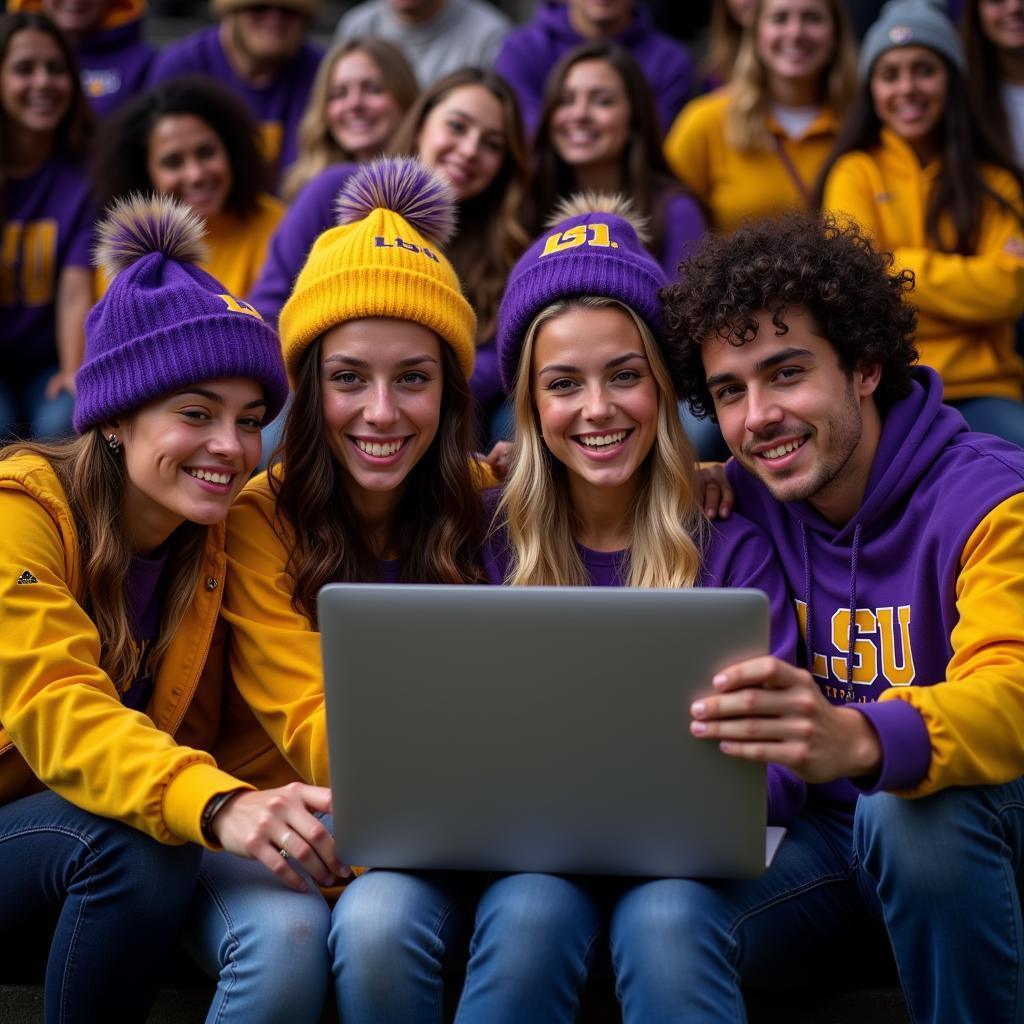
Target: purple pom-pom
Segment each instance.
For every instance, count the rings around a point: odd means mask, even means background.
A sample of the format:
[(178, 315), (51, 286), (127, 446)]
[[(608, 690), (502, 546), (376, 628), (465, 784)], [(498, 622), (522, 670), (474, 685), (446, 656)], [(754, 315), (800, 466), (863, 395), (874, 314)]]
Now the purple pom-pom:
[(444, 246), (453, 237), (456, 228), (455, 197), (453, 190), (445, 179), (416, 159), (408, 157), (378, 159), (364, 166), (344, 185), (335, 202), (336, 221), (339, 225), (352, 223), (363, 219), (376, 209), (383, 208), (397, 213), (421, 234), (439, 246)]
[(169, 196), (134, 193), (111, 204), (104, 219), (97, 226), (98, 239), (93, 252), (94, 263), (103, 270), (110, 279), (148, 254), (159, 252), (178, 262), (200, 263), (207, 257), (203, 239), (206, 224), (188, 205)]

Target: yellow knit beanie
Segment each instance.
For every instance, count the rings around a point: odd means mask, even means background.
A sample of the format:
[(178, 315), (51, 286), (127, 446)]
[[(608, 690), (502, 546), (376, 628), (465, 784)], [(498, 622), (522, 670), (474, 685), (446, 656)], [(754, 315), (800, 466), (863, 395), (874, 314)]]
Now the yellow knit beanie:
[(467, 380), (474, 366), (476, 319), (450, 263), (439, 250), (455, 232), (455, 200), (449, 185), (432, 170), (411, 158), (379, 159), (365, 166), (346, 183), (336, 201), (338, 225), (319, 235), (278, 318), (286, 369), (294, 385), (302, 355), (315, 340), (335, 325), (358, 318), (385, 317), (412, 321), (432, 329), (451, 347)]

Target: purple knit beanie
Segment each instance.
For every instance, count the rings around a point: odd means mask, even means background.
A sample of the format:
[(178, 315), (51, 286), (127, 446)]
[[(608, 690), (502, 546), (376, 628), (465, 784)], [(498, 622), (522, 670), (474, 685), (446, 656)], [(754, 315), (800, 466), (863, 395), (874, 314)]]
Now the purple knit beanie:
[(543, 309), (555, 302), (572, 297), (593, 296), (615, 299), (637, 312), (656, 336), (660, 333), (661, 311), (660, 290), (667, 282), (661, 267), (645, 249), (630, 204), (620, 197), (589, 194), (575, 195), (559, 207), (548, 230), (535, 240), (512, 269), (499, 309), (496, 341), (503, 386), (508, 394), (513, 390), (523, 345), (531, 322)]
[(275, 417), (287, 399), (288, 388), (278, 337), (252, 307), (234, 297), (215, 279), (196, 265), (204, 256), (202, 221), (185, 205), (169, 197), (133, 195), (115, 204), (98, 227), (99, 239), (94, 257), (112, 281), (107, 291), (87, 316), (85, 358), (76, 376), (77, 393), (73, 427), (81, 434), (98, 423), (127, 413), (163, 395), (201, 381), (225, 377), (246, 377), (262, 383), (267, 401), (266, 423)]

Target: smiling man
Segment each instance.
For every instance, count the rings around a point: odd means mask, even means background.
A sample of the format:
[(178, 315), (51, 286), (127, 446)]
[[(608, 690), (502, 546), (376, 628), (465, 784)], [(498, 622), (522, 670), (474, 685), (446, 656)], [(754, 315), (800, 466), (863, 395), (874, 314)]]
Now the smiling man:
[(245, 102), (259, 126), (263, 153), (276, 178), (296, 159), (298, 127), (323, 50), (305, 40), (318, 0), (211, 0), (211, 12), (219, 18), (217, 25), (199, 30), (164, 49), (154, 65), (150, 85), (185, 75), (208, 75), (230, 88)]
[(765, 527), (778, 548), (805, 637), (804, 668), (763, 657), (731, 667), (714, 679), (715, 695), (693, 704), (691, 730), (732, 756), (787, 765), (810, 783), (808, 801), (770, 870), (758, 880), (714, 886), (682, 881), (670, 922), (681, 982), (704, 1009), (694, 1020), (736, 1020), (740, 983), (858, 982), (891, 946), (915, 1021), (1018, 1021), (1024, 1018), (1024, 941), (1019, 888), (1024, 841), (1024, 451), (995, 437), (970, 432), (961, 415), (941, 404), (942, 384), (932, 370), (913, 368), (915, 313), (906, 299), (912, 275), (892, 272), (890, 258), (875, 253), (856, 227), (799, 215), (710, 238), (665, 294), (667, 331), (679, 357), (677, 385), (696, 413), (715, 415), (735, 459), (728, 469), (742, 513)]

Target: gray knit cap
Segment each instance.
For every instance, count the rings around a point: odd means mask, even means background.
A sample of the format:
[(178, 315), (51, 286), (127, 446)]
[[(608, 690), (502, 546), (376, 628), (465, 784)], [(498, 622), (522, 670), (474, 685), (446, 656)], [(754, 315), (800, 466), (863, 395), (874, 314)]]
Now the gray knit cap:
[(961, 41), (954, 25), (945, 12), (944, 5), (933, 0), (889, 0), (882, 9), (879, 16), (866, 33), (860, 52), (858, 69), (861, 79), (866, 81), (876, 60), (884, 53), (895, 48), (914, 45), (929, 48), (943, 56), (962, 73), (966, 73), (966, 59)]

